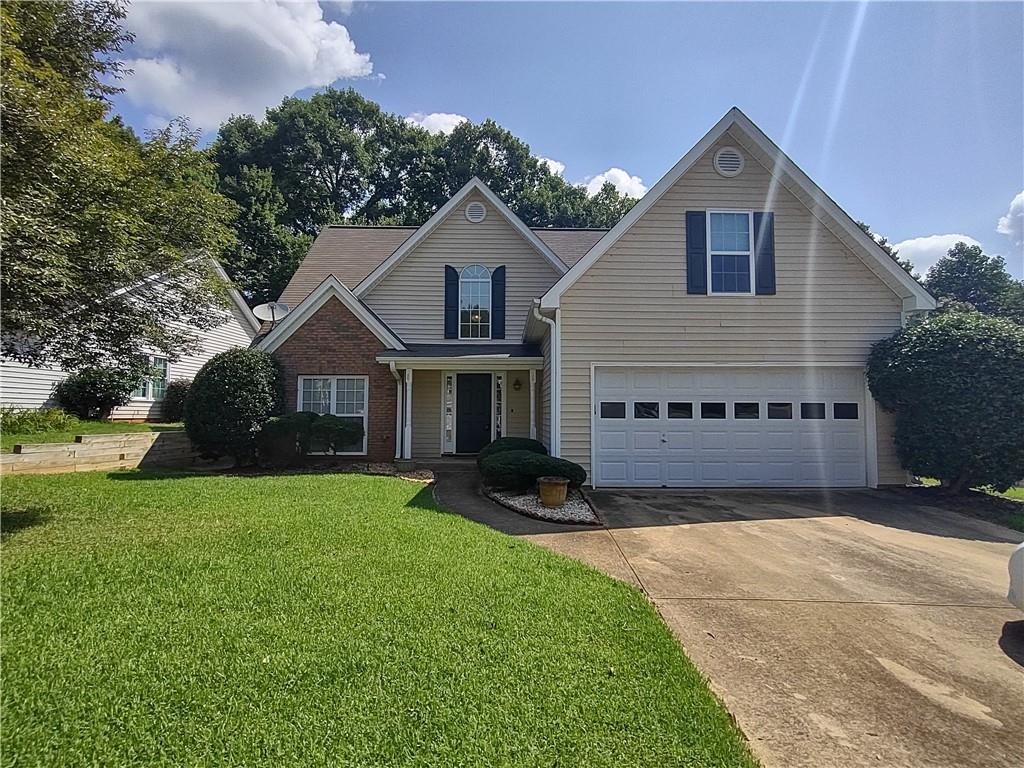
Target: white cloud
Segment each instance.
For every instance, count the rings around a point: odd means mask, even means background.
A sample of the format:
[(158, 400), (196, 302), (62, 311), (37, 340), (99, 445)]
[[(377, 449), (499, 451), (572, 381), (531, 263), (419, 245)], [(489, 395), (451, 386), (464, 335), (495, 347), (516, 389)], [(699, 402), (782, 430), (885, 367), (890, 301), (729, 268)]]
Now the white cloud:
[(537, 160), (543, 165), (547, 166), (548, 170), (554, 175), (562, 175), (566, 167), (564, 163), (550, 158), (542, 157), (538, 157)]
[(464, 116), (452, 113), (429, 113), (415, 112), (405, 117), (405, 121), (410, 124), (416, 125), (434, 134), (451, 134), (458, 125), (469, 120)]
[(587, 177), (584, 181), (588, 196), (593, 196), (597, 194), (606, 182), (611, 182), (620, 193), (638, 198), (645, 194), (647, 190), (640, 177), (631, 175), (623, 169), (613, 167), (602, 173), (592, 177)]
[(152, 113), (169, 117), (184, 115), (203, 130), (214, 129), (231, 114), (251, 113), (261, 118), (265, 109), (301, 89), (326, 86), (338, 79), (369, 76), (374, 68), (368, 54), (358, 52), (345, 26), (325, 19), (319, 4), (269, 0), (245, 5), (217, 2), (138, 2), (130, 5), (125, 26), (137, 36), (125, 64), (135, 72), (123, 82), (128, 100)]
[(975, 238), (962, 234), (939, 234), (908, 239), (891, 245), (897, 250), (900, 257), (909, 259), (917, 271), (923, 275), (958, 242), (963, 242), (969, 245), (981, 245)]
[(1008, 236), (1013, 247), (1019, 251), (1024, 247), (1024, 190), (1016, 195), (1010, 204), (1007, 214), (1000, 218), (997, 225), (997, 232)]

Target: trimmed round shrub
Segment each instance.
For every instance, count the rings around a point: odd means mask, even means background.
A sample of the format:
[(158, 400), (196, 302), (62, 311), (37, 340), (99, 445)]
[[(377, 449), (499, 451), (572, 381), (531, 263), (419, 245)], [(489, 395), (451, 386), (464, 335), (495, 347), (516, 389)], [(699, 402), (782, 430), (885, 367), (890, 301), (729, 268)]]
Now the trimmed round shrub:
[(308, 445), (309, 420), (302, 418), (296, 413), (284, 416), (270, 418), (261, 427), (256, 436), (256, 446), (259, 463), (263, 466), (272, 467), (292, 467), (306, 452), (300, 443), (299, 436), (300, 432), (306, 432)]
[(873, 345), (868, 362), (868, 381), (872, 394), (883, 408), (894, 413), (896, 449), (903, 466), (915, 475), (937, 478), (956, 493), (977, 486), (992, 486), (1002, 491), (1024, 476), (1024, 442), (1021, 438), (1021, 426), (1024, 422), (1024, 328), (1010, 321), (977, 313), (958, 310), (938, 313), (902, 329)]
[(256, 435), (269, 418), (282, 412), (283, 386), (279, 364), (269, 353), (254, 349), (234, 349), (219, 354), (210, 359), (196, 375), (187, 394), (183, 416), (186, 432), (201, 454), (206, 458), (233, 457), (238, 464), (252, 463), (256, 454)]
[(579, 488), (586, 480), (587, 475), (582, 466), (570, 461), (537, 453), (527, 450), (515, 450), (493, 453), (481, 462), (480, 471), (486, 485), (494, 488), (523, 491), (534, 488), (539, 477), (556, 476), (568, 478), (570, 488)]
[(544, 455), (548, 454), (547, 448), (540, 442), (531, 438), (513, 437), (503, 437), (495, 440), (483, 447), (477, 455), (477, 464), (479, 468), (484, 459), (493, 454), (505, 451), (524, 450)]
[(332, 415), (322, 415), (313, 422), (311, 430), (313, 443), (317, 449), (332, 453), (344, 452), (357, 443), (360, 447), (365, 433), (362, 423)]
[(142, 376), (139, 370), (134, 368), (122, 369), (99, 367), (88, 367), (71, 374), (55, 386), (53, 394), (54, 398), (63, 410), (71, 413), (81, 419), (108, 419), (114, 408), (128, 404), (134, 390), (141, 384)]
[(168, 422), (177, 422), (182, 421), (184, 414), (184, 407), (191, 384), (191, 380), (183, 379), (177, 379), (168, 382), (162, 404), (162, 418)]

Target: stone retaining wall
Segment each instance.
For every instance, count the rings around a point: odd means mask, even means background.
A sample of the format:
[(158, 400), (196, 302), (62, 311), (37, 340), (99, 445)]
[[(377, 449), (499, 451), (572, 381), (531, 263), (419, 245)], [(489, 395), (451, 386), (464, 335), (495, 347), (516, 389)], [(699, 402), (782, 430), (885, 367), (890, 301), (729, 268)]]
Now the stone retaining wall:
[(14, 453), (0, 455), (0, 470), (1, 474), (53, 473), (127, 469), (139, 467), (186, 467), (197, 463), (200, 459), (187, 435), (182, 431), (79, 435), (73, 443), (23, 444), (14, 446)]

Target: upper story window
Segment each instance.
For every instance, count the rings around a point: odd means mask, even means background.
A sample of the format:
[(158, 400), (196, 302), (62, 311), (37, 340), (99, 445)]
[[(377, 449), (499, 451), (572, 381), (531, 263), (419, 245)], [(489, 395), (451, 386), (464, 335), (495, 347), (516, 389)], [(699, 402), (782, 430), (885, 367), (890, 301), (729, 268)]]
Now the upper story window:
[(459, 283), (460, 308), (459, 323), (459, 339), (491, 339), (491, 274), (488, 269), (480, 265), (469, 265), (461, 271)]
[(708, 269), (710, 276), (710, 294), (752, 294), (752, 212), (718, 211), (710, 211), (708, 215)]
[(166, 392), (168, 376), (168, 358), (159, 356), (147, 356), (147, 361), (150, 369), (147, 377), (143, 379), (138, 388), (133, 392), (132, 397), (137, 399), (160, 400), (164, 398)]

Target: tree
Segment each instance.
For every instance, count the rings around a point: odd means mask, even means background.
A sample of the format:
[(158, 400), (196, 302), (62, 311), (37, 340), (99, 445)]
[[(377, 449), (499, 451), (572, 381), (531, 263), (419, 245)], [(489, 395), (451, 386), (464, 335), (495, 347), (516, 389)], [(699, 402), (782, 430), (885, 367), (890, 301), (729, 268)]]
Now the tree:
[(3, 128), (0, 151), (4, 174), (0, 200), (0, 232), (4, 253), (0, 284), (2, 291), (2, 356), (34, 364), (55, 364), (68, 369), (107, 365), (122, 366), (144, 347), (176, 360), (196, 339), (195, 333), (180, 325), (168, 325), (168, 317), (205, 329), (221, 321), (227, 308), (226, 289), (203, 254), (217, 255), (231, 239), (232, 206), (216, 190), (212, 164), (196, 147), (197, 135), (180, 122), (141, 141), (117, 119), (108, 119), (106, 97), (117, 90), (109, 81), (122, 71), (114, 59), (131, 38), (120, 29), (125, 6), (115, 0), (78, 0), (60, 3), (15, 2), (0, 6)]
[(986, 255), (980, 246), (958, 242), (927, 273), (925, 285), (935, 296), (970, 304), (980, 312), (1007, 318), (1024, 325), (1024, 282), (1014, 280), (1006, 269), (1003, 257)]
[(873, 345), (868, 362), (868, 382), (873, 395), (883, 408), (895, 414), (895, 444), (903, 466), (917, 475), (938, 478), (954, 492), (987, 484), (1003, 490), (1024, 476), (1024, 445), (1019, 432), (1024, 419), (1024, 328), (1009, 321), (968, 310), (957, 309), (938, 313), (902, 329)]
[(909, 274), (920, 281), (920, 276), (914, 272), (914, 267), (912, 263), (909, 259), (899, 257), (898, 252), (889, 242), (886, 237), (873, 233), (869, 225), (861, 221), (856, 221), (857, 225), (868, 235), (898, 264)]

